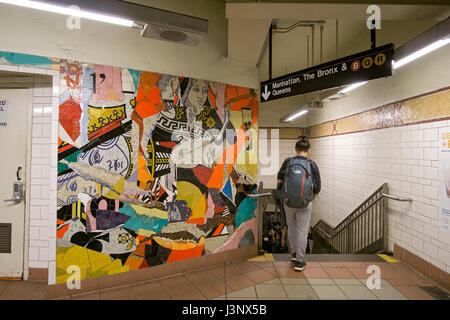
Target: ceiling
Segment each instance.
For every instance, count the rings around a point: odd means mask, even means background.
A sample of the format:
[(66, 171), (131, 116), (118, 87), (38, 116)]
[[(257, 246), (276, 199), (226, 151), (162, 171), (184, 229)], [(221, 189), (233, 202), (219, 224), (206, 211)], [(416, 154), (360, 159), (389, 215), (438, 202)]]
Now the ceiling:
[[(339, 52), (344, 54), (357, 43), (365, 38), (364, 34), (369, 34), (364, 21), (370, 16), (366, 12), (367, 7), (371, 4), (378, 4), (381, 10), (381, 19), (382, 23), (397, 34), (395, 40), (400, 43), (407, 41), (412, 33), (407, 31), (403, 37), (395, 29), (404, 29), (412, 24), (414, 30), (420, 33), (423, 28), (427, 28), (446, 18), (450, 15), (450, 7), (446, 1), (407, 1), (415, 4), (405, 4), (406, 1), (396, 0), (373, 1), (369, 3), (359, 0), (340, 0), (314, 1), (301, 1), (285, 0), (281, 3), (273, 1), (253, 1), (234, 0), (226, 2), (226, 17), (228, 21), (228, 57), (253, 66), (257, 66), (265, 48), (265, 44), (271, 22), (275, 20), (279, 26), (287, 26), (298, 21), (307, 20), (326, 20), (323, 43), (324, 43), (323, 57), (336, 57), (336, 43), (335, 20), (339, 21)], [(292, 45), (284, 48), (294, 51), (298, 60), (306, 60), (306, 35), (311, 31), (304, 28), (302, 36), (302, 31), (295, 30), (296, 35)], [(319, 35), (317, 27), (316, 38), (318, 39)], [(293, 38), (286, 34), (285, 38)], [(274, 46), (274, 51), (280, 49)], [(381, 34), (384, 30), (379, 30)], [(274, 37), (282, 36), (278, 34)]]
[[(282, 3), (268, 0), (252, 1), (231, 0), (226, 2), (226, 17), (228, 21), (228, 57), (258, 68), (260, 82), (269, 80), (268, 44), (268, 33), (271, 22), (280, 27), (287, 27), (299, 21), (323, 21), (322, 42), (318, 23), (314, 30), (314, 61), (312, 61), (312, 29), (308, 27), (298, 27), (286, 33), (274, 33), (272, 41), (272, 74), (273, 78), (325, 62), (370, 49), (370, 32), (365, 23), (370, 14), (366, 13), (367, 7), (372, 4), (378, 4), (381, 12), (381, 29), (376, 30), (376, 45), (379, 46), (393, 42), (396, 48), (450, 16), (450, 7), (447, 1), (422, 1), (385, 0), (377, 1), (345, 0), (317, 0), (301, 1), (283, 0)], [(291, 123), (280, 123), (279, 118), (292, 112), (305, 103), (313, 94), (304, 94), (261, 104), (260, 121), (262, 126), (306, 126), (308, 117), (302, 117)]]

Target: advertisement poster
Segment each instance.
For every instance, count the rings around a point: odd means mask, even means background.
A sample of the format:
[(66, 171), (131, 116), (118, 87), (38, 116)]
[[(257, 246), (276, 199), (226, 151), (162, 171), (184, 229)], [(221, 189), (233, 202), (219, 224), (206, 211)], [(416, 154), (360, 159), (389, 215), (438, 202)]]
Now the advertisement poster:
[(5, 127), (7, 126), (8, 116), (7, 109), (8, 105), (8, 101), (6, 100), (0, 100), (0, 127), (4, 126)]
[(450, 127), (445, 128), (441, 128), (439, 132), (440, 152), (439, 151), (440, 173), (440, 188), (439, 192), (440, 206), (440, 212), (439, 217), (441, 230), (450, 234)]

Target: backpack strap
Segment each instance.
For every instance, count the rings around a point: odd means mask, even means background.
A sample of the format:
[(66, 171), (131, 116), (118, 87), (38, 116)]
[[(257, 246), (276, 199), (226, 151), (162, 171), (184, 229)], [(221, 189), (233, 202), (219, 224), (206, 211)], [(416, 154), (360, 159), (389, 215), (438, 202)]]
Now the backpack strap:
[(311, 159), (307, 159), (307, 163), (309, 164), (310, 172), (311, 170), (310, 174), (312, 177), (312, 163), (313, 163)]
[[(307, 169), (304, 165), (300, 164), (295, 164), (301, 166), (305, 171), (307, 175), (311, 176), (312, 178), (312, 175), (310, 171), (310, 170)], [(288, 169), (291, 165), (290, 163), (292, 159), (293, 158), (290, 158), (290, 161), (288, 165), (287, 166)], [(311, 167), (311, 162), (309, 161), (312, 161), (308, 159), (307, 161), (310, 163), (310, 169)]]
[(311, 174), (313, 186), (314, 189), (315, 185), (314, 176), (312, 176), (312, 169), (313, 161), (310, 159), (308, 159), (308, 162), (310, 166), (311, 172)]
[(305, 169), (306, 174), (312, 177), (312, 175), (306, 167), (302, 165), (299, 165)]
[(286, 157), (287, 164), (286, 162), (286, 167), (285, 171), (287, 171), (288, 167), (289, 168), (292, 161), (292, 157), (288, 157), (287, 159)]
[(286, 165), (286, 166), (284, 170), (285, 171), (282, 171), (284, 175), (285, 175), (290, 165), (290, 163), (292, 159), (293, 158), (289, 157), (285, 159)]

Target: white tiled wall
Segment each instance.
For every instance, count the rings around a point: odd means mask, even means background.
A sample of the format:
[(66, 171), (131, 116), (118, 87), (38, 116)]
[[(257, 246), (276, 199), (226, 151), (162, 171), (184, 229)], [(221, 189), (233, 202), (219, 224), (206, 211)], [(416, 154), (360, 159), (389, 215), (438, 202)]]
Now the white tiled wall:
[[(56, 260), (56, 201), (57, 179), (57, 141), (59, 94), (59, 72), (51, 70), (0, 65), (0, 70), (19, 72), (13, 76), (2, 77), (2, 82), (17, 83), (28, 83), (33, 89), (31, 147), (30, 189), (29, 216), (29, 239), (28, 258), (29, 268), (49, 268), (49, 283), (54, 283), (55, 274), (51, 270)], [(20, 73), (32, 73), (36, 75), (22, 75)]]
[[(267, 145), (267, 151), (265, 150), (264, 145), (261, 138), (259, 140), (259, 154), (258, 158), (260, 163), (259, 168), (259, 182), (263, 182), (263, 187), (269, 189), (276, 188), (277, 173), (283, 162), (287, 157), (291, 157), (295, 156), (295, 147), (296, 139), (278, 139), (278, 148), (275, 147), (275, 150), (271, 150), (273, 142), (269, 139), (264, 141)], [(275, 170), (272, 170), (266, 174), (261, 174), (262, 170), (261, 159), (264, 157), (270, 158), (271, 163)], [(273, 134), (276, 129), (272, 129), (269, 131)], [(260, 132), (267, 129), (260, 129)]]
[[(387, 181), (390, 194), (414, 199), (412, 203), (388, 200), (389, 215), (388, 230), (389, 248), (392, 252), (395, 243), (445, 271), (450, 273), (450, 236), (439, 230), (439, 206), (438, 189), (439, 185), (438, 132), (440, 127), (450, 126), (450, 121), (438, 121), (428, 123), (320, 138), (311, 140), (311, 158), (319, 165), (322, 181), (322, 191), (313, 204), (312, 226), (321, 218), (334, 227), (340, 222), (383, 183)], [(293, 155), (295, 140), (280, 140), (280, 166), (285, 157)], [(265, 187), (271, 188), (275, 187), (275, 176), (261, 176), (259, 180), (264, 182)]]

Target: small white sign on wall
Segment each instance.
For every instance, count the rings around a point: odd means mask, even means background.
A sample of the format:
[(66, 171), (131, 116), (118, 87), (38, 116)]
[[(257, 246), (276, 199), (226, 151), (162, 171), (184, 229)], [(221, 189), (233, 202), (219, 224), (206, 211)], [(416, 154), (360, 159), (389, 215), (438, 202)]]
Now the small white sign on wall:
[(439, 154), (440, 172), (440, 184), (439, 188), (440, 210), (439, 216), (440, 224), (440, 230), (450, 234), (450, 127), (445, 128), (440, 128), (439, 135), (440, 150)]
[(7, 126), (8, 118), (8, 102), (9, 101), (0, 99), (0, 127), (5, 127)]

